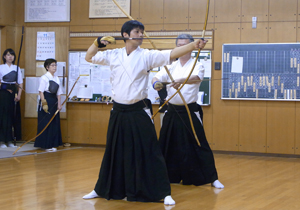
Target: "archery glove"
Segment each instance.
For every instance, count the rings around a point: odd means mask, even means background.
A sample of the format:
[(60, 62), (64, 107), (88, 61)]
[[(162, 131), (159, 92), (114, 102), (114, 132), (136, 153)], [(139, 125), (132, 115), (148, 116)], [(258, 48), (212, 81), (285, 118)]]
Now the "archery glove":
[(44, 99), (40, 102), (42, 102), (42, 107), (45, 112), (48, 113), (48, 105), (46, 99)]
[(115, 38), (111, 36), (105, 36), (101, 38), (100, 41), (104, 41), (102, 40), (107, 41), (111, 44), (116, 44)]
[(99, 37), (94, 40), (94, 45), (95, 45), (99, 48), (107, 47), (106, 46), (106, 45), (101, 43), (101, 38), (103, 37)]
[(153, 88), (156, 90), (161, 90), (164, 86), (161, 82), (157, 81), (153, 83)]

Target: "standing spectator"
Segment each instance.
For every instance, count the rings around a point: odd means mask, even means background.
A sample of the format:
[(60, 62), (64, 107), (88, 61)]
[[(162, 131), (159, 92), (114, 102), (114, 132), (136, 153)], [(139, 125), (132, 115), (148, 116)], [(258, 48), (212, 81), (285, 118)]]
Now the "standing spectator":
[[(54, 59), (48, 59), (44, 62), (44, 66), (47, 71), (47, 73), (42, 76), (40, 80), (39, 90), (38, 88), (40, 98), (38, 110), (38, 133), (40, 133), (48, 123), (57, 110), (62, 110), (61, 99), (62, 90), (60, 86), (60, 81), (58, 77), (53, 75), (57, 69), (57, 61)], [(60, 117), (59, 112), (50, 124), (42, 134), (36, 138), (34, 146), (44, 149), (48, 152), (54, 152), (58, 149), (55, 148), (62, 145), (62, 140), (60, 124)]]

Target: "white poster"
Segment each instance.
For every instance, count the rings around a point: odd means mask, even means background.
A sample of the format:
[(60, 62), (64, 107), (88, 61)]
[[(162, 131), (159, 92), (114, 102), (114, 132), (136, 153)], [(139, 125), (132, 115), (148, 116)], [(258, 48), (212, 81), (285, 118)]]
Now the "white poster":
[[(126, 16), (116, 5), (112, 0), (90, 0), (89, 11), (89, 18), (105, 18), (122, 17), (126, 17)], [(128, 14), (130, 14), (130, 0), (117, 0), (117, 2), (124, 10)]]
[(70, 20), (70, 0), (25, 0), (25, 22), (69, 22)]
[(45, 60), (49, 58), (51, 58), (55, 59), (55, 32), (37, 32), (37, 41), (36, 56), (36, 60)]
[(231, 73), (242, 73), (243, 71), (243, 57), (232, 56), (232, 60)]

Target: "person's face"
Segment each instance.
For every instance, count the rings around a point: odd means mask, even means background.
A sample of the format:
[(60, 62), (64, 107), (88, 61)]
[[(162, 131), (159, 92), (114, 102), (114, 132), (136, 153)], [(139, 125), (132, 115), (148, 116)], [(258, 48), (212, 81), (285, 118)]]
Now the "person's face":
[[(138, 28), (135, 28), (130, 31), (130, 33), (129, 37), (127, 33), (125, 37), (130, 38), (143, 38), (144, 35), (143, 34), (144, 31), (143, 30)], [(133, 43), (139, 46), (140, 45), (142, 44), (143, 40), (144, 39), (136, 39), (132, 40), (126, 40), (126, 42), (128, 41), (132, 41), (130, 42)]]
[(189, 39), (178, 39), (177, 43), (177, 47), (183, 46), (190, 43)]
[(57, 64), (54, 62), (50, 64), (47, 69), (49, 73), (51, 73), (53, 76), (56, 71), (57, 69)]
[[(177, 42), (177, 47), (183, 46), (189, 44), (190, 42), (190, 40), (188, 39), (178, 39)], [(192, 55), (191, 54), (190, 52), (182, 56), (182, 58), (188, 58)]]
[(13, 55), (8, 52), (4, 57), (4, 59), (5, 59), (7, 64), (12, 64), (12, 63), (14, 60), (14, 55)]

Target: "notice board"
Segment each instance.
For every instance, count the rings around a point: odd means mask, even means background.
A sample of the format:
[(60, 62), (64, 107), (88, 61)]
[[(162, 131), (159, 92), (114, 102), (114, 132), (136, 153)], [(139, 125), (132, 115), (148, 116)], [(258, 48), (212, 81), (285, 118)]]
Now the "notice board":
[(222, 99), (241, 100), (267, 100), (298, 101), (300, 98), (300, 43), (274, 43), (276, 44), (267, 43), (265, 44), (224, 44), (222, 52)]
[[(70, 51), (69, 54), (68, 88), (68, 92), (70, 91), (76, 80), (80, 75), (80, 77), (68, 99), (75, 97), (79, 99), (84, 98), (90, 101), (95, 101), (97, 97), (109, 97), (113, 94), (111, 92), (110, 75), (110, 71), (109, 66), (106, 66), (88, 63), (85, 60), (86, 51)], [(199, 98), (198, 103), (202, 105), (210, 105), (211, 77), (211, 51), (202, 50), (198, 59), (205, 67), (205, 72), (204, 79), (201, 84), (199, 90)], [(155, 104), (159, 104), (159, 96), (156, 90), (153, 89), (151, 82), (154, 76), (160, 69), (165, 67), (159, 67), (151, 70), (149, 75), (148, 90), (148, 98)], [(197, 55), (197, 51), (193, 51), (191, 55), (195, 57)], [(70, 99), (69, 102), (73, 102)]]

